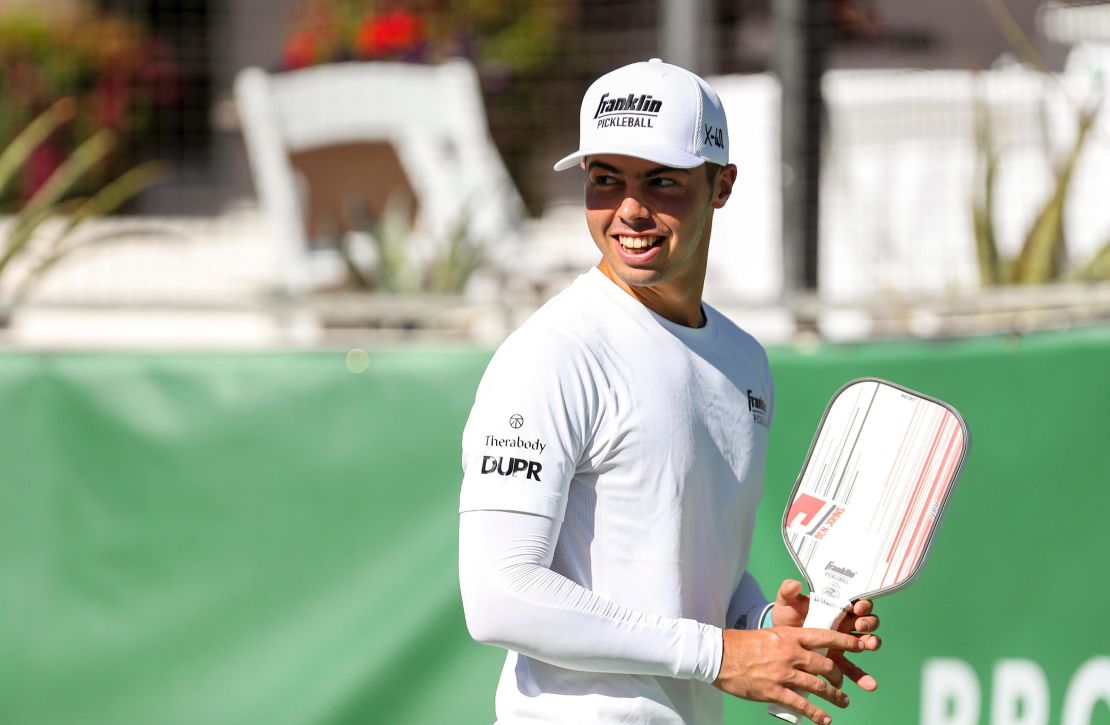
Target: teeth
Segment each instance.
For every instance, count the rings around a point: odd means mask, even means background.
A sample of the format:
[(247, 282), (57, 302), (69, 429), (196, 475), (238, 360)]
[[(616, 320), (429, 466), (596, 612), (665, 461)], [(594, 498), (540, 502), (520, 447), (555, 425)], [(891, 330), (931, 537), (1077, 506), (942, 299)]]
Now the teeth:
[(625, 249), (642, 249), (650, 246), (659, 241), (660, 237), (656, 236), (638, 237), (618, 235), (619, 242)]

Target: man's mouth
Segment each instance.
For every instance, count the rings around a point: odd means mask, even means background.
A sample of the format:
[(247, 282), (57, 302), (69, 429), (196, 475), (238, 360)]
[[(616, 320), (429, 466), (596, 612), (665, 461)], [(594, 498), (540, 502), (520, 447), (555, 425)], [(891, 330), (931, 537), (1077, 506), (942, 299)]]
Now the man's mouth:
[(624, 250), (634, 253), (641, 253), (661, 243), (664, 238), (663, 236), (649, 235), (637, 236), (617, 235), (618, 241)]

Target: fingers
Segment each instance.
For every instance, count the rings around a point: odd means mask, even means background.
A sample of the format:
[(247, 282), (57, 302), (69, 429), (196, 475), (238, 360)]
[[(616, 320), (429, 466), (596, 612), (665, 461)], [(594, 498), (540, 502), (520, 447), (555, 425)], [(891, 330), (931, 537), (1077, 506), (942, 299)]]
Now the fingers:
[(842, 689), (844, 680), (844, 674), (838, 663), (834, 660), (830, 660), (832, 663), (832, 667), (826, 672), (822, 674), (829, 682), (834, 688)]
[(838, 654), (830, 654), (830, 657), (836, 661), (839, 670), (850, 680), (856, 683), (857, 686), (866, 691), (872, 691), (876, 690), (878, 686), (877, 682), (873, 677), (842, 655)]
[(778, 603), (787, 604), (801, 597), (803, 586), (800, 581), (792, 579), (786, 579), (780, 585), (776, 599)]
[(781, 689), (772, 700), (785, 705), (804, 716), (814, 723), (821, 725), (829, 725), (833, 719), (825, 710), (790, 689)]
[(880, 622), (879, 617), (873, 614), (873, 604), (871, 600), (861, 600), (854, 603), (849, 616), (845, 617), (838, 628), (842, 632), (858, 632), (863, 633), (876, 631), (879, 627)]
[(849, 703), (849, 698), (842, 690), (836, 687), (826, 680), (820, 677), (803, 672), (796, 671), (789, 682), (790, 686), (795, 690), (803, 690), (818, 696), (841, 708), (847, 707)]
[(841, 630), (844, 631), (873, 632), (877, 630), (879, 626), (879, 617), (872, 615), (863, 617), (847, 618), (851, 630)]
[(872, 621), (873, 618), (866, 618), (853, 622), (846, 622), (841, 625), (838, 630), (843, 633), (855, 635), (864, 643), (864, 649), (871, 651), (879, 649), (881, 645), (882, 640), (880, 636), (868, 633), (878, 630), (878, 621)]
[(802, 649), (793, 664), (798, 668), (814, 675), (818, 675), (827, 678), (839, 687), (838, 682), (842, 680), (843, 676), (836, 661), (831, 654), (825, 655)]
[(857, 637), (853, 631), (852, 635), (856, 637), (863, 646), (857, 650), (860, 651), (874, 651), (880, 649), (883, 641), (880, 636), (872, 634), (859, 634)]
[[(863, 651), (867, 647), (860, 637), (839, 631), (807, 628), (798, 630), (798, 642), (807, 649), (813, 650), (821, 648), (851, 652)], [(869, 637), (875, 637), (875, 635), (865, 635)]]
[[(750, 700), (774, 702), (792, 708), (816, 723), (829, 723), (831, 719), (827, 712), (809, 702), (801, 693), (811, 693), (838, 707), (847, 707), (849, 699), (842, 689), (850, 669), (850, 677), (866, 689), (874, 686), (873, 678), (843, 658), (841, 651), (858, 652), (865, 650), (863, 638), (875, 635), (855, 635), (822, 629), (805, 629), (797, 627), (775, 627), (761, 630), (724, 630), (722, 663), (714, 685), (730, 694)], [(824, 649), (830, 649), (829, 657), (823, 654)]]
[(776, 596), (775, 606), (772, 612), (772, 623), (776, 626), (800, 626), (804, 621), (809, 609), (809, 597), (803, 594), (803, 587), (801, 582), (793, 579), (786, 579), (781, 584)]
[[(803, 650), (795, 662), (795, 670), (789, 683), (794, 687), (801, 688), (819, 695), (841, 707), (847, 707), (847, 699), (843, 697), (843, 704), (841, 704), (841, 689), (844, 679), (844, 674), (840, 667), (839, 662), (832, 655), (826, 656), (807, 650)], [(817, 682), (821, 690), (814, 689), (811, 685)]]

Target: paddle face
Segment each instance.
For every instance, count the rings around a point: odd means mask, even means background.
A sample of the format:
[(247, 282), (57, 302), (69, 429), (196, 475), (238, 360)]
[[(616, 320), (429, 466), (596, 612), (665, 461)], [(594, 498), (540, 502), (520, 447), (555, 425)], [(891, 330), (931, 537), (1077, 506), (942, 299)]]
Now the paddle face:
[(809, 584), (812, 600), (836, 610), (857, 599), (875, 597), (905, 586), (921, 568), (971, 442), (960, 414), (944, 403), (885, 381), (861, 378), (846, 385), (834, 397), (827, 408), (787, 506), (782, 525), (785, 543)]

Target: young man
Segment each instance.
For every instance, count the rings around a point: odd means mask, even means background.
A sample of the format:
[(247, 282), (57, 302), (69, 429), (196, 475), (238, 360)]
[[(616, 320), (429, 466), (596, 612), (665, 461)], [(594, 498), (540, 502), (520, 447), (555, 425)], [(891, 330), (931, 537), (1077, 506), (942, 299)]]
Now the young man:
[(797, 581), (785, 581), (771, 605), (747, 570), (756, 509), (762, 493), (765, 453), (775, 399), (766, 357), (759, 343), (702, 301), (713, 212), (727, 203), (738, 171), (728, 160), (728, 133), (721, 101), (701, 77), (655, 59), (617, 69), (593, 83), (582, 102), (580, 149), (554, 166), (584, 168), (586, 221), (602, 260), (539, 310), (500, 347), (485, 373), (464, 433), (460, 529), (460, 582), (468, 626), (474, 639), (509, 649), (495, 700), (499, 724), (524, 723), (722, 723), (722, 694), (792, 706), (815, 722), (829, 722), (828, 713), (790, 688), (848, 705), (840, 686), (845, 675), (871, 690), (876, 682), (844, 658), (843, 652), (878, 648), (877, 629), (870, 602), (859, 602), (839, 632), (800, 629), (809, 603)]

